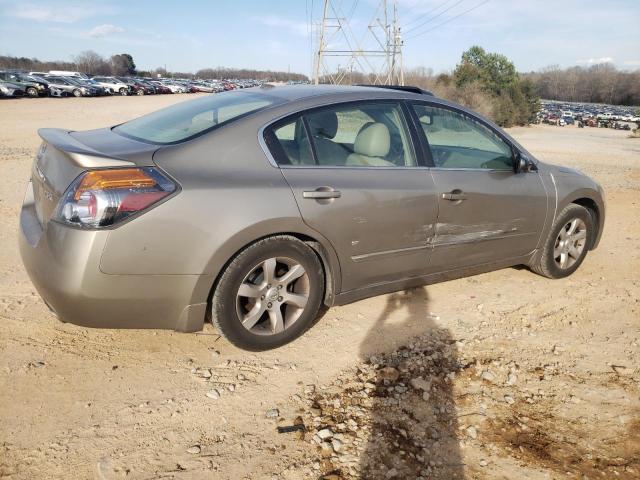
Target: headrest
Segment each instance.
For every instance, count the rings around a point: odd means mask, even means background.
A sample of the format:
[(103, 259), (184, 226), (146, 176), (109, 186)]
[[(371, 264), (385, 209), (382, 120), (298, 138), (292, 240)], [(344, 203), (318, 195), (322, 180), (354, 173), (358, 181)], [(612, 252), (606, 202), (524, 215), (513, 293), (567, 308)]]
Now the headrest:
[(326, 112), (322, 112), (311, 115), (308, 118), (309, 125), (311, 130), (311, 134), (315, 137), (319, 137), (328, 139), (332, 139), (336, 135), (338, 127), (338, 119), (336, 113), (331, 111)]
[(384, 157), (389, 154), (390, 146), (390, 134), (388, 128), (382, 123), (377, 123), (371, 122), (363, 126), (355, 138), (354, 147), (355, 154), (356, 153), (372, 157)]

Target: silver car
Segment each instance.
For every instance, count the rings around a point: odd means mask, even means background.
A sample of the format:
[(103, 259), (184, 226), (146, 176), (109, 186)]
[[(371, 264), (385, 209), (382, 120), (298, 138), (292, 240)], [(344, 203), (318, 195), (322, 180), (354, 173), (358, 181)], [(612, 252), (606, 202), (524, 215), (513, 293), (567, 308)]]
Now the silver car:
[(580, 172), (540, 162), (500, 128), (467, 109), (414, 88), (391, 89), (368, 87), (291, 86), (244, 89), (185, 102), (110, 128), (78, 132), (55, 129), (39, 130), (43, 142), (37, 154), (20, 216), (22, 261), (39, 293), (61, 320), (90, 327), (161, 328), (193, 333), (210, 317), (223, 336), (244, 349), (263, 350), (278, 347), (299, 336), (312, 324), (320, 309), (398, 290), (515, 265), (524, 265), (549, 278), (561, 278), (573, 273), (600, 240), (606, 210), (601, 186)]

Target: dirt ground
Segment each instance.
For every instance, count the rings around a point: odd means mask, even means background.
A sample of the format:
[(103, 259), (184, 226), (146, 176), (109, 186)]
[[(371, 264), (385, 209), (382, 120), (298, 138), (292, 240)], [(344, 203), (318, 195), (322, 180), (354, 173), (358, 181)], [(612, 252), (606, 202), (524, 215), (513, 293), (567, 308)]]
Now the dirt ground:
[[(201, 334), (149, 331), (92, 330), (61, 323), (44, 307), (21, 265), (17, 245), (19, 209), (41, 127), (85, 129), (113, 124), (185, 99), (182, 95), (153, 97), (0, 101), (0, 417), (0, 477), (15, 479), (151, 479), (464, 478), (471, 479), (640, 478), (640, 139), (628, 139), (628, 132), (600, 129), (541, 126), (511, 129), (511, 133), (540, 159), (579, 168), (599, 181), (606, 189), (608, 213), (602, 242), (573, 277), (553, 282), (522, 268), (513, 268), (371, 299), (332, 309), (301, 339), (278, 350), (257, 354), (240, 351), (218, 337), (209, 324)], [(307, 432), (277, 433), (277, 426), (305, 423)]]

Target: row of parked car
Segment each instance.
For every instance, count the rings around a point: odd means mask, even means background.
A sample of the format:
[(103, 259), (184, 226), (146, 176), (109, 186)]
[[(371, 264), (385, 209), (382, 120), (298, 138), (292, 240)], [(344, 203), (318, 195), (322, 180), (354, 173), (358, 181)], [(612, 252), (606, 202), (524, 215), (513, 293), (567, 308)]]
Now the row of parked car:
[(96, 76), (90, 77), (79, 72), (60, 71), (40, 72), (0, 71), (0, 97), (38, 97), (42, 96), (63, 97), (72, 96), (76, 97), (114, 95), (138, 95), (161, 94), (194, 93), (199, 92), (214, 93), (241, 88), (257, 86), (262, 83), (256, 80), (200, 80), (134, 77), (128, 76)]
[[(538, 123), (544, 123), (561, 126), (576, 124), (591, 127), (610, 127), (615, 128), (616, 123), (623, 125), (636, 123), (640, 123), (640, 116), (637, 115), (637, 107), (626, 106), (622, 105), (608, 105), (593, 103), (567, 102), (561, 102), (550, 100), (544, 100), (540, 102), (540, 110), (538, 113)], [(629, 129), (622, 126), (623, 131)]]
[(543, 100), (541, 103), (541, 108), (537, 115), (537, 119), (538, 123), (542, 123), (559, 126), (572, 125), (576, 124), (580, 127), (588, 127), (611, 128), (625, 130), (630, 130), (634, 123), (640, 124), (640, 117), (637, 113), (637, 107), (627, 106), (616, 106), (601, 104), (594, 104), (575, 102), (563, 102)]

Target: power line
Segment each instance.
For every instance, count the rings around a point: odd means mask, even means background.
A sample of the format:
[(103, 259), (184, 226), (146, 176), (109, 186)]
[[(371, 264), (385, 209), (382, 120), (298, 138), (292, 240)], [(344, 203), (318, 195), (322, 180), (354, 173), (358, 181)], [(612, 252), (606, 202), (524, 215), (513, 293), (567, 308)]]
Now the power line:
[(421, 14), (417, 17), (405, 23), (405, 27), (414, 23), (415, 23), (425, 17), (438, 10), (444, 6), (452, 1), (453, 0), (447, 0), (440, 4), (436, 7), (429, 10), (428, 11)]
[(410, 33), (421, 28), (425, 25), (440, 17), (444, 14), (465, 1), (466, 0), (458, 0), (458, 1), (446, 9), (436, 15), (435, 16), (428, 19), (422, 23), (418, 25), (407, 30), (406, 33)]
[(359, 2), (359, 0), (355, 0), (349, 13), (346, 18), (347, 18), (346, 22), (349, 24), (353, 16)]
[(466, 10), (457, 15), (453, 16), (441, 23), (436, 25), (433, 27), (422, 32), (416, 34), (407, 38), (407, 40), (412, 39), (430, 32), (458, 18), (480, 7), (489, 2), (491, 0), (485, 0), (478, 4), (473, 7)]

